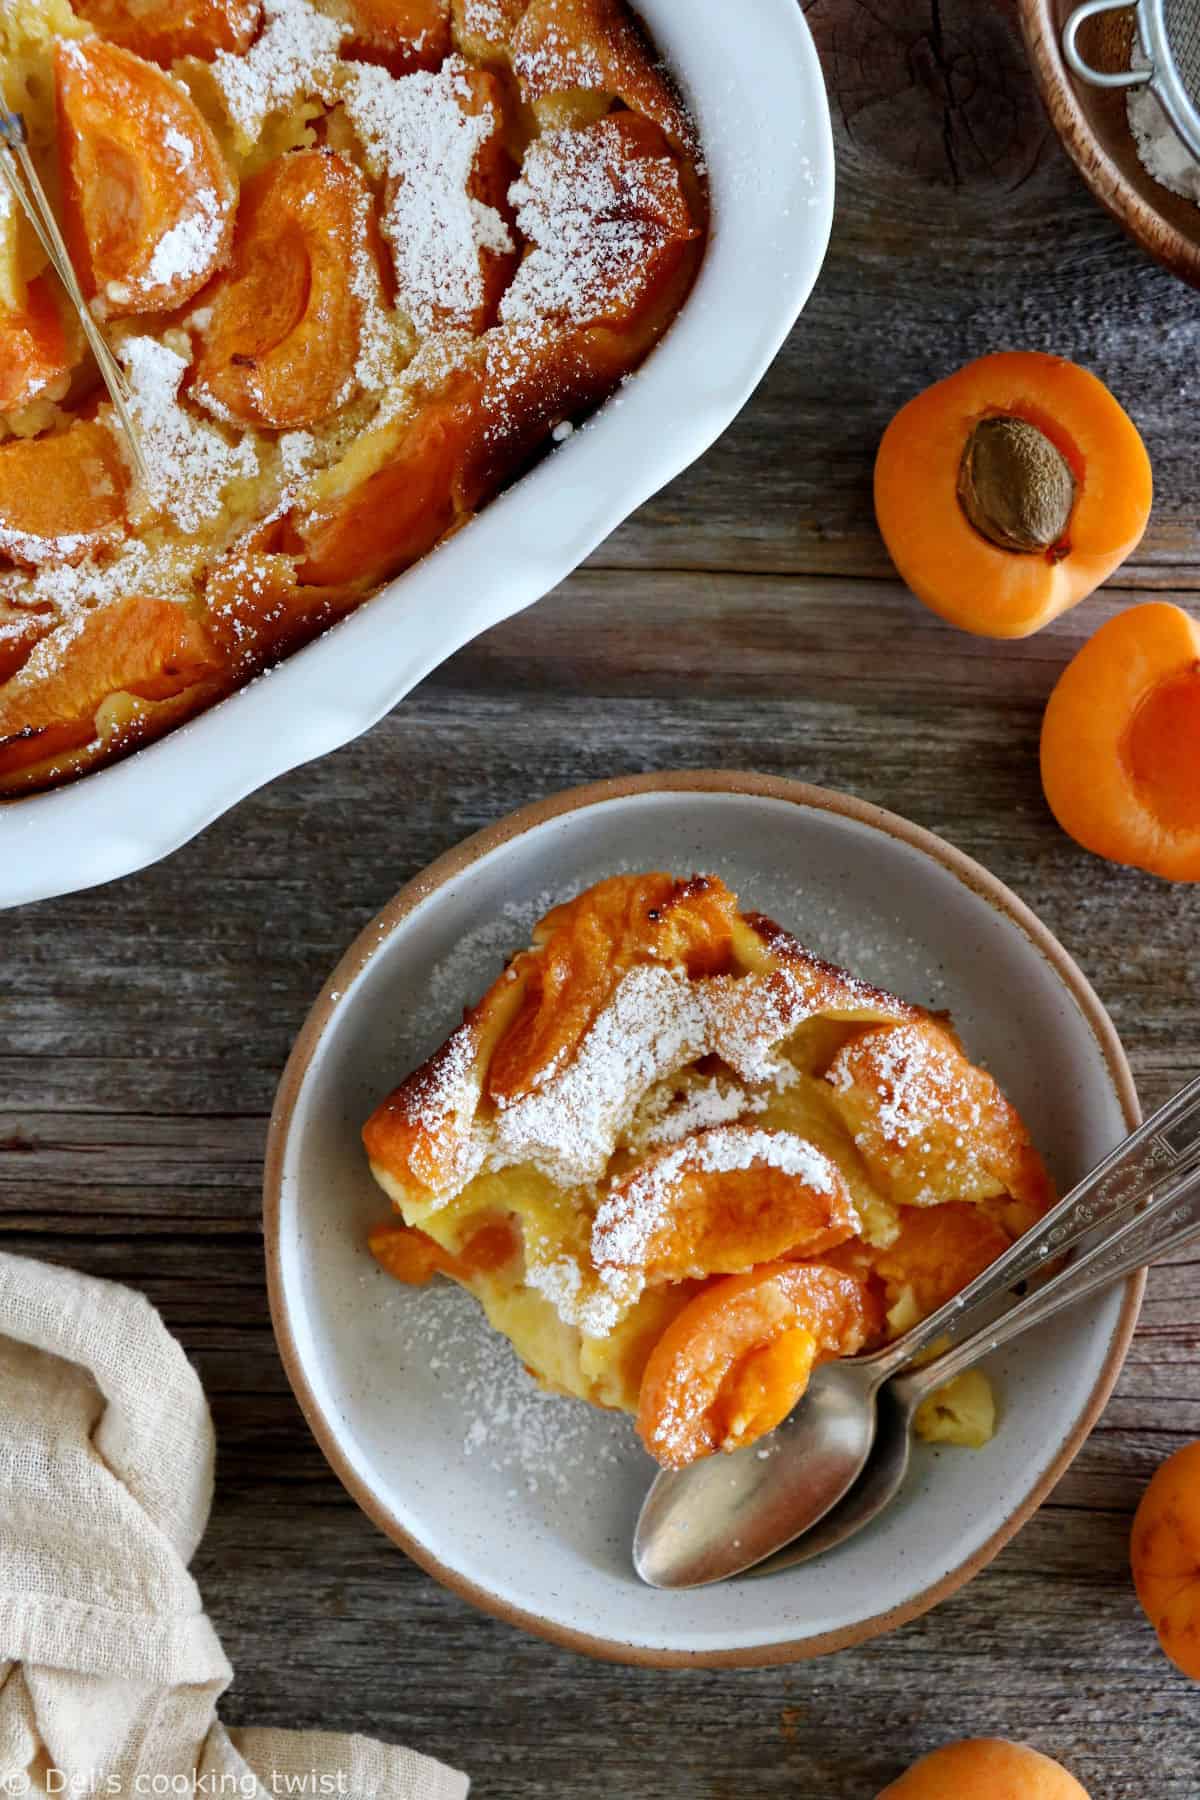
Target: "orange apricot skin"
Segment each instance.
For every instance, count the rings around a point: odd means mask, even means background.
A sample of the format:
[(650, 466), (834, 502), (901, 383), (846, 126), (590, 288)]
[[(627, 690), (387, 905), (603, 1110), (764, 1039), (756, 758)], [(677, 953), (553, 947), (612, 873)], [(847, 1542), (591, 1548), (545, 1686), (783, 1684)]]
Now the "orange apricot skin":
[[(1155, 601), (1129, 608), (1101, 626), (1066, 667), (1048, 701), (1041, 736), (1041, 776), (1047, 802), (1062, 828), (1083, 847), (1111, 861), (1131, 865), (1172, 881), (1200, 881), (1200, 763), (1195, 782), (1195, 823), (1180, 817), (1174, 794), (1157, 798), (1153, 786), (1139, 777), (1132, 734), (1141, 708), (1168, 684), (1200, 666), (1200, 623), (1174, 604)], [(1193, 709), (1193, 740), (1200, 743), (1200, 715)]]
[(1136, 1593), (1167, 1657), (1190, 1679), (1200, 1681), (1200, 1442), (1193, 1442), (1174, 1454), (1156, 1471), (1136, 1511), (1131, 1537), (1131, 1565)]
[[(1152, 502), (1152, 474), (1147, 451), (1135, 426), (1102, 381), (1076, 364), (1041, 352), (1003, 352), (978, 359), (914, 397), (896, 414), (883, 435), (875, 464), (874, 495), (878, 526), (898, 572), (917, 598), (947, 622), (976, 635), (1005, 639), (1029, 636), (1091, 593), (1130, 555), (1144, 533)], [(1064, 456), (1076, 479), (1076, 497), (1064, 542), (1043, 553), (1017, 553), (994, 546), (969, 523), (956, 494), (960, 463), (970, 432), (983, 417), (1013, 415), (1039, 427)]]
[(1059, 1763), (1028, 1746), (1001, 1739), (972, 1739), (946, 1745), (921, 1759), (877, 1796), (877, 1800), (968, 1800), (1042, 1800), (1090, 1800), (1083, 1786)]
[(239, 54), (249, 48), (261, 15), (260, 0), (147, 0), (135, 5), (129, 0), (74, 0), (75, 12), (89, 21), (107, 40), (163, 66), (187, 55), (211, 61), (219, 50)]

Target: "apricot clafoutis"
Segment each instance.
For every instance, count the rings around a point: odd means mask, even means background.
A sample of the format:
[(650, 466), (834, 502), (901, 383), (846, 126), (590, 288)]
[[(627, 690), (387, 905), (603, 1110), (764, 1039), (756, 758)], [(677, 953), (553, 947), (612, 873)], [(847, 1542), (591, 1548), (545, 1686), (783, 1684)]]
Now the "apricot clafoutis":
[(669, 75), (625, 0), (13, 0), (0, 19), (0, 92), (22, 115), (83, 291), (123, 370), (141, 459), (132, 453), (73, 311), (33, 233), (0, 188), (0, 795), (44, 787), (80, 775), (190, 716), (329, 626), (459, 528), (532, 461), (562, 422), (588, 413), (637, 367), (685, 301), (703, 251), (709, 208), (697, 135)]
[[(386, 1271), (414, 1285), (445, 1275), (469, 1289), (532, 1375), (547, 1388), (632, 1414), (645, 1448), (667, 1468), (752, 1444), (791, 1412), (817, 1363), (883, 1343), (947, 1301), (1047, 1211), (1054, 1191), (1024, 1125), (991, 1076), (971, 1063), (947, 1022), (818, 959), (763, 915), (739, 911), (736, 898), (717, 877), (613, 876), (553, 910), (440, 1050), (378, 1105), (362, 1132), (371, 1168), (399, 1215), (371, 1232), (370, 1248)], [(979, 1446), (990, 1436), (996, 1409), (985, 1378), (947, 1389), (917, 1423), (926, 1436)]]

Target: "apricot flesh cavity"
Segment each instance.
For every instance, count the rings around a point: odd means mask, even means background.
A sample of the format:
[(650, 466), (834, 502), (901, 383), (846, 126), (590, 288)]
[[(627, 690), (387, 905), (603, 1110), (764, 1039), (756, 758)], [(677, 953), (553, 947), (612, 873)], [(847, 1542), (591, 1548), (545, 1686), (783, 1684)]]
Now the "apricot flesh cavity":
[(1041, 775), (1046, 799), (1059, 824), (1085, 848), (1113, 861), (1132, 865), (1173, 881), (1200, 881), (1200, 623), (1174, 604), (1154, 601), (1130, 608), (1103, 624), (1062, 673), (1047, 705), (1041, 736)]

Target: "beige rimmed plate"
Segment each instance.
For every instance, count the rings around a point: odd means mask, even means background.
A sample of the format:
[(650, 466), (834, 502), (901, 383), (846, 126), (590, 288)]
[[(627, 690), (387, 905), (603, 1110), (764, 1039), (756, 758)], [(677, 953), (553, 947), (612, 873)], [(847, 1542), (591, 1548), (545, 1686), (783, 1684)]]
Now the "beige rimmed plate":
[(630, 1566), (632, 1525), (653, 1470), (626, 1420), (538, 1393), (467, 1294), (448, 1284), (408, 1290), (375, 1269), (365, 1247), (366, 1230), (388, 1210), (361, 1154), (359, 1127), (380, 1096), (438, 1044), (547, 906), (609, 873), (645, 868), (714, 872), (824, 955), (923, 1004), (951, 1010), (974, 1056), (989, 1065), (1021, 1110), (1061, 1186), (1069, 1185), (1138, 1121), (1137, 1101), (1125, 1056), (1099, 1000), (1056, 940), (1003, 885), (937, 838), (865, 803), (823, 790), (754, 775), (700, 772), (604, 782), (547, 799), (474, 836), (410, 883), (351, 946), (320, 995), (287, 1063), (275, 1104), (265, 1179), (265, 1222), (272, 1315), (287, 1374), (326, 1457), (356, 1500), (419, 1564), (481, 1607), (556, 1642), (617, 1661), (657, 1664), (758, 1664), (811, 1657), (880, 1634), (927, 1610), (983, 1568), (1047, 1495), (1093, 1426), (1116, 1380), (1137, 1318), (1141, 1281), (1083, 1307), (993, 1359), (1001, 1425), (985, 1451), (920, 1448), (906, 1493), (884, 1520), (837, 1553), (772, 1578), (671, 1595), (642, 1587)]

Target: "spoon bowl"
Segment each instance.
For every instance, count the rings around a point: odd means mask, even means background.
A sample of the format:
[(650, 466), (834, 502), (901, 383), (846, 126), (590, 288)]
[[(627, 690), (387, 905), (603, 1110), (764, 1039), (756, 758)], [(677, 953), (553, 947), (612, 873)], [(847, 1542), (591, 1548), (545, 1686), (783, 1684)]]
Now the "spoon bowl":
[(640, 1512), (634, 1540), (634, 1565), (643, 1582), (658, 1588), (694, 1588), (738, 1574), (770, 1557), (820, 1520), (852, 1489), (871, 1451), (876, 1432), (875, 1397), (883, 1377), (876, 1358), (827, 1362), (815, 1371), (806, 1393), (788, 1420), (764, 1445), (705, 1459), (679, 1471), (662, 1471), (653, 1483)]

